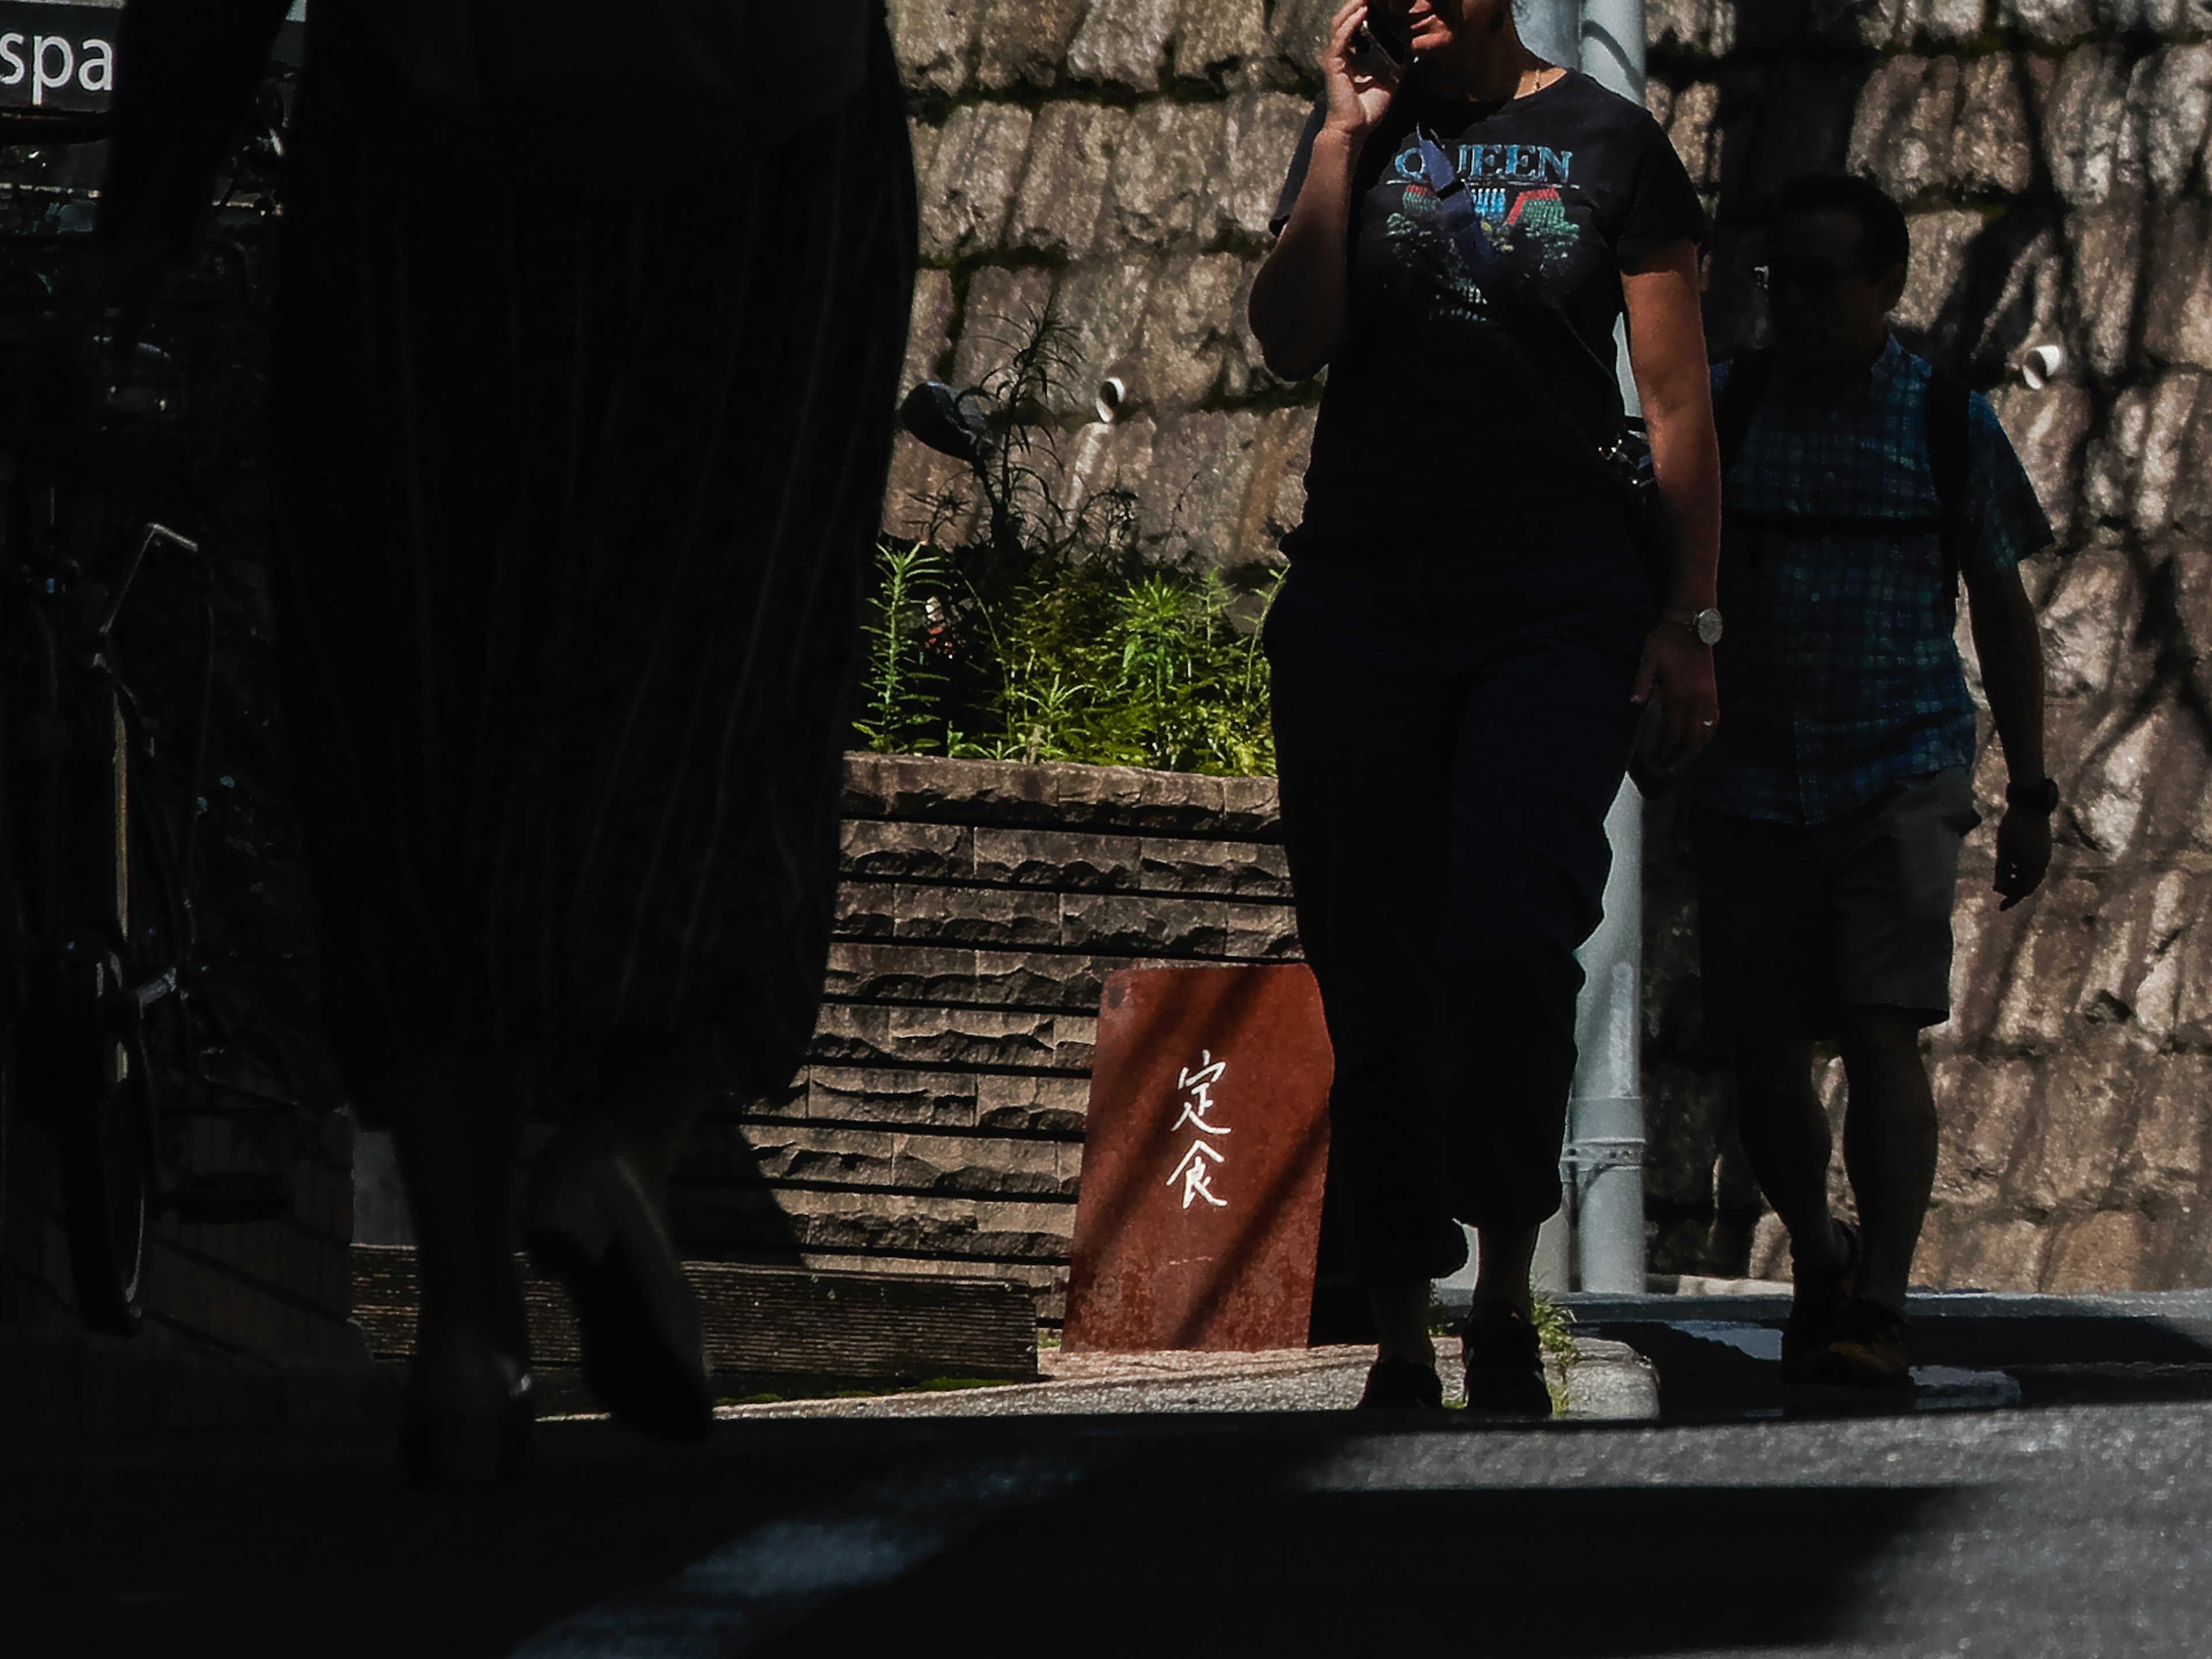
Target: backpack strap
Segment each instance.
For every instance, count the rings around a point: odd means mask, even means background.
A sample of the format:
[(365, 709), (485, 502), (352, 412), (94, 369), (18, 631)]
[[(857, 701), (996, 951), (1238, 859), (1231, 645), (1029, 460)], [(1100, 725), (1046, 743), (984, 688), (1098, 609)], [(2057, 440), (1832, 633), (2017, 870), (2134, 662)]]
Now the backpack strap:
[(1933, 363), (1923, 410), (1927, 452), (1939, 504), (1940, 530), (1944, 566), (1941, 591), (1948, 613), (1955, 619), (1964, 532), (1964, 514), (1970, 482), (1970, 389), (1961, 379)]

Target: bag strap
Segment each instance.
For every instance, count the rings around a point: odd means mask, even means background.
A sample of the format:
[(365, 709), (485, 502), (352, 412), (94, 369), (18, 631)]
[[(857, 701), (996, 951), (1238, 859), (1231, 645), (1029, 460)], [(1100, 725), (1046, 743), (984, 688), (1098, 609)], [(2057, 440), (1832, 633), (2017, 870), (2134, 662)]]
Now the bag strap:
[(1971, 392), (1964, 380), (1933, 363), (1923, 409), (1926, 448), (1938, 501), (1944, 568), (1941, 591), (1948, 613), (1955, 619), (1964, 528), (1964, 513), (1970, 484)]

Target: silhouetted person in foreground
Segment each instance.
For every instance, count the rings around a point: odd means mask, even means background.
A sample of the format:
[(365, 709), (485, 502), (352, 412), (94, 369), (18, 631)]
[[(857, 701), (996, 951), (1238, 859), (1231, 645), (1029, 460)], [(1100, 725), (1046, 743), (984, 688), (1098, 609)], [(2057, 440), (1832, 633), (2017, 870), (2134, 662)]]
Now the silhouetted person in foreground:
[[(1249, 319), (1271, 368), (1289, 379), (1330, 370), (1314, 440), (1304, 523), (1283, 544), (1292, 567), (1267, 623), (1284, 828), (1303, 943), (1318, 980), (1334, 1052), (1329, 1183), (1381, 1339), (1364, 1407), (1434, 1409), (1443, 1393), (1427, 1326), (1431, 1285), (1466, 1261), (1463, 1222), (1479, 1230), (1480, 1276), (1462, 1349), (1471, 1409), (1549, 1414), (1528, 1279), (1540, 1224), (1556, 1211), (1581, 971), (1574, 953), (1598, 922), (1611, 854), (1603, 823), (1626, 770), (1640, 704), (1657, 695), (1651, 763), (1679, 765), (1713, 733), (1718, 471), (1698, 300), (1698, 248), (1705, 216), (1666, 136), (1642, 108), (1526, 49), (1505, 0), (1378, 0), (1340, 9), (1320, 62), (1327, 97), (1309, 124), (1277, 211), (1278, 242), (1253, 287)], [(1660, 562), (1638, 544), (1626, 489), (1601, 456), (1622, 431), (1614, 330), (1625, 313), (1674, 554)]]
[[(1722, 595), (1731, 624), (1719, 672), (1730, 721), (1698, 765), (1696, 831), (1708, 1025), (1733, 1048), (1741, 1137), (1753, 1172), (1790, 1233), (1796, 1288), (1781, 1358), (1784, 1381), (1882, 1386), (1910, 1383), (1905, 1290), (1935, 1174), (1938, 1127), (1919, 1033), (1948, 1018), (1957, 870), (1963, 836), (1978, 823), (1972, 775), (1977, 743), (1975, 711), (1953, 639), (1962, 580), (1984, 686), (2010, 778), (1996, 843), (1996, 885), (2007, 908), (2035, 890), (2048, 868), (2057, 787), (2045, 774), (2039, 626), (2017, 567), (2053, 541), (2045, 514), (1990, 405), (1900, 345), (1887, 323), (1905, 288), (1910, 250), (1905, 219), (1871, 182), (1824, 175), (1787, 185), (1772, 217), (1767, 276), (1775, 346), (1714, 371), (1725, 472)], [(1844, 1158), (1859, 1212), (1856, 1227), (1830, 1215), (1830, 1125), (1813, 1088), (1813, 1042), (1838, 1042), (1849, 1085)]]
[[(364, 1120), (392, 1127), (419, 1238), (422, 1302), (402, 1451), (422, 1478), (475, 1482), (526, 1468), (532, 1398), (510, 1200), (520, 1129), (533, 1110), (566, 1123), (532, 1176), (523, 1231), (538, 1261), (563, 1276), (580, 1317), (586, 1381), (617, 1418), (651, 1436), (696, 1439), (712, 1419), (696, 1309), (660, 1221), (665, 1178), (689, 1124), (710, 1091), (787, 1083), (814, 1024), (834, 897), (838, 800), (861, 576), (880, 510), (915, 259), (913, 179), (902, 94), (876, 0), (586, 6), (572, 0), (337, 0), (313, 8), (286, 185), (277, 355), (283, 532), (279, 577), (289, 734), (318, 890), (329, 1030)], [(259, 80), (286, 0), (131, 0), (118, 55), (119, 124), (99, 220), (106, 289), (128, 314), (184, 252)]]

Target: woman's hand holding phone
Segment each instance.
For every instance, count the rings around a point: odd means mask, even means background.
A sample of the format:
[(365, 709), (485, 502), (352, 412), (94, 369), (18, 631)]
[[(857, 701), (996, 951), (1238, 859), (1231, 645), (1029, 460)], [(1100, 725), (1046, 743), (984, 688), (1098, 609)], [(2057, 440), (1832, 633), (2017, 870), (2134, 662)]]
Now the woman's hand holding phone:
[(1326, 128), (1362, 140), (1381, 122), (1402, 81), (1402, 70), (1379, 23), (1371, 23), (1369, 0), (1349, 0), (1336, 14), (1320, 63), (1327, 90)]

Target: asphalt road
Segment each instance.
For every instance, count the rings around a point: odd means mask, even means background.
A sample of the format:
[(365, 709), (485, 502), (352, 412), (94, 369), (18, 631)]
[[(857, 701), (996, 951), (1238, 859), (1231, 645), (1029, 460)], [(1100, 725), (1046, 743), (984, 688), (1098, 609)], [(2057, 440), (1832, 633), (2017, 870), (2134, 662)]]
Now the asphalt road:
[(295, 1437), (80, 1451), (0, 1466), (0, 1651), (15, 1659), (106, 1655), (439, 1656), (984, 1655), (1035, 1649), (1055, 1655), (1809, 1655), (2202, 1656), (2212, 1648), (2212, 1406), (2178, 1403), (1705, 1423), (1389, 1431), (1345, 1413), (725, 1421), (702, 1451), (652, 1449), (601, 1423), (541, 1425), (546, 1468), (531, 1486), (477, 1494), (419, 1494), (399, 1485), (377, 1442)]

